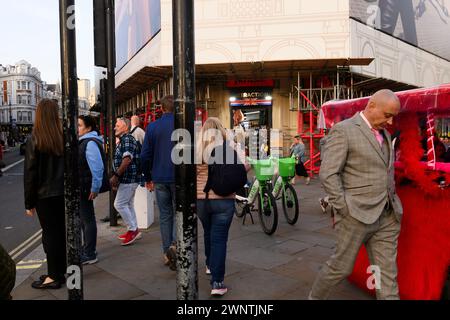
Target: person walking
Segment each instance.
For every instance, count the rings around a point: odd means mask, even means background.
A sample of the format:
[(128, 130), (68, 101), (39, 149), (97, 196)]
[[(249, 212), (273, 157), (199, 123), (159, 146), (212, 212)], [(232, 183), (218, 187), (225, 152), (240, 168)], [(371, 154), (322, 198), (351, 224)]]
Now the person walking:
[(24, 191), (26, 215), (31, 216), (37, 213), (42, 230), (42, 241), (47, 261), (48, 273), (32, 283), (32, 287), (38, 289), (59, 289), (65, 281), (66, 265), (65, 205), (64, 200), (64, 157), (63, 130), (59, 114), (59, 108), (57, 102), (49, 99), (43, 99), (38, 104), (36, 110), (36, 116), (31, 139), (27, 141), (24, 166)]
[(97, 197), (101, 189), (104, 177), (104, 165), (103, 160), (105, 156), (103, 149), (103, 139), (98, 133), (95, 119), (91, 116), (87, 115), (83, 115), (78, 117), (79, 153), (80, 192), (81, 193), (80, 210), (81, 223), (83, 234), (83, 251), (81, 261), (84, 264), (93, 264), (98, 261), (96, 248), (97, 238), (97, 227), (93, 200)]
[(173, 95), (168, 95), (161, 99), (163, 114), (161, 118), (154, 122), (150, 123), (147, 127), (141, 155), (142, 168), (146, 183), (146, 187), (150, 192), (155, 191), (158, 206), (160, 214), (160, 229), (162, 241), (163, 261), (172, 270), (176, 270), (176, 239), (175, 216), (175, 167), (172, 161), (171, 154), (175, 143), (171, 141), (171, 136), (174, 130), (174, 112)]
[[(228, 236), (235, 209), (235, 192), (225, 196), (220, 196), (214, 192), (210, 183), (210, 179), (209, 174), (215, 172), (215, 170), (209, 170), (210, 156), (205, 154), (209, 151), (210, 155), (214, 147), (221, 148), (225, 144), (236, 149), (236, 145), (232, 146), (231, 141), (227, 141), (227, 133), (218, 118), (210, 117), (205, 122), (200, 133), (196, 148), (196, 158), (201, 164), (196, 165), (197, 179), (197, 214), (203, 226), (206, 262), (206, 274), (211, 275), (211, 296), (222, 296), (228, 292), (228, 289), (224, 282)], [(243, 163), (242, 154), (238, 156), (238, 150), (234, 150), (238, 159)], [(244, 169), (242, 187), (246, 181), (246, 174)], [(218, 145), (217, 137), (222, 137), (222, 143)], [(221, 161), (225, 159), (217, 159), (217, 153), (215, 159)], [(223, 162), (226, 166), (231, 164)], [(240, 179), (237, 175), (235, 179)]]
[(113, 167), (113, 175), (110, 180), (110, 184), (113, 189), (117, 190), (116, 198), (114, 204), (115, 208), (121, 216), (127, 227), (127, 232), (118, 236), (124, 246), (130, 245), (142, 237), (141, 233), (138, 228), (136, 214), (134, 206), (134, 199), (136, 190), (139, 184), (142, 183), (140, 168), (140, 150), (137, 142), (129, 132), (131, 124), (129, 119), (124, 118), (120, 118), (116, 120), (115, 130), (115, 135), (120, 139), (115, 151)]
[[(308, 186), (310, 182), (310, 178), (304, 166), (304, 162), (306, 161), (305, 152), (305, 146), (302, 140), (300, 135), (296, 135), (294, 138), (294, 142), (293, 143), (290, 147), (290, 156), (294, 156), (296, 159), (296, 165), (295, 167), (296, 175), (299, 176), (305, 177), (305, 181)], [(295, 184), (295, 181), (293, 181), (293, 184)]]
[(397, 245), (403, 211), (400, 200), (395, 190), (393, 159), (394, 153), (391, 147), (391, 136), (385, 128), (392, 124), (393, 118), (400, 112), (400, 101), (391, 90), (380, 90), (371, 97), (364, 111), (356, 114), (351, 118), (335, 125), (322, 145), (323, 155), (320, 173), (320, 179), (334, 211), (337, 234), (337, 243), (334, 255), (328, 260), (320, 271), (312, 287), (309, 299), (325, 299), (329, 296), (331, 289), (352, 273), (355, 261), (361, 245), (365, 245), (372, 265), (379, 266), (379, 282), (375, 283), (377, 299), (399, 299), (397, 280)]

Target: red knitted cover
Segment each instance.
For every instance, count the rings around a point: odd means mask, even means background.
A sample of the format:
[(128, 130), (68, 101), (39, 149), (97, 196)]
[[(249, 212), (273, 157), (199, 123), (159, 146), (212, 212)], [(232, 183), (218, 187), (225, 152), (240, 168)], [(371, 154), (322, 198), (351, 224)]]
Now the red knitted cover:
[[(433, 171), (429, 172), (420, 164), (419, 160), (422, 155), (419, 133), (416, 126), (410, 124), (418, 123), (416, 114), (408, 114), (400, 117), (398, 125), (401, 132), (400, 157), (402, 168), (396, 171), (397, 191), (404, 208), (401, 232), (399, 237), (397, 261), (398, 269), (398, 282), (401, 299), (439, 299), (443, 288), (450, 262), (450, 192), (449, 188), (442, 190), (434, 180), (440, 175), (445, 177), (447, 182), (450, 182), (450, 174), (440, 173)], [(358, 255), (353, 272), (349, 280), (370, 293), (374, 294), (374, 290), (369, 290), (366, 285), (367, 280), (370, 275), (366, 273), (369, 263), (366, 248), (362, 247)], [(409, 180), (409, 184), (403, 184), (405, 178)]]

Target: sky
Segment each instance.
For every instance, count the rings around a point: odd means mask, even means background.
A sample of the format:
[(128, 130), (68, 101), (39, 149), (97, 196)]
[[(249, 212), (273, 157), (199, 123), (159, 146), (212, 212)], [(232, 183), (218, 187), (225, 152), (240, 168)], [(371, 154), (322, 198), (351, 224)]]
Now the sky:
[[(61, 77), (60, 60), (59, 4), (59, 0), (0, 0), (0, 64), (7, 65), (12, 65), (23, 59), (27, 61), (41, 72), (41, 79), (49, 84), (59, 82)], [(90, 79), (92, 88), (94, 84), (94, 63), (93, 40), (93, 9), (92, 0), (75, 0), (76, 9), (75, 13), (76, 23), (77, 61), (77, 76), (81, 79)]]

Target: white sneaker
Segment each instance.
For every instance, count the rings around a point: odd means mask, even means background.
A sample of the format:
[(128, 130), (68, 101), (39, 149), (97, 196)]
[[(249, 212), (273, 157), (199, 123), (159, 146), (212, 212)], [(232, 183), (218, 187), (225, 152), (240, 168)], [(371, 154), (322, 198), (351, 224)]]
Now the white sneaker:
[(212, 286), (211, 295), (214, 296), (222, 296), (226, 294), (228, 290), (228, 289), (224, 284), (223, 282), (213, 282)]
[(310, 179), (311, 181), (310, 177), (307, 177), (305, 182), (307, 186), (308, 185), (310, 184)]
[(211, 272), (209, 268), (208, 267), (207, 265), (206, 268), (206, 272), (205, 270), (206, 275), (211, 275)]

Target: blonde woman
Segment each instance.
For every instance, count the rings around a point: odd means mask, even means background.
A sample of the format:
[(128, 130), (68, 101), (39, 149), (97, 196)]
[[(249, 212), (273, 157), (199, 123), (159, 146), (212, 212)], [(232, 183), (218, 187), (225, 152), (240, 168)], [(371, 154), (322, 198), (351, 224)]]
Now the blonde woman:
[[(204, 191), (208, 178), (208, 162), (214, 147), (222, 145), (227, 139), (227, 133), (218, 118), (211, 117), (207, 119), (202, 128), (197, 142), (196, 151), (197, 169), (197, 214), (201, 221), (204, 231), (204, 237), (206, 261), (206, 273), (211, 275), (211, 295), (216, 296), (223, 296), (228, 290), (224, 283), (225, 267), (228, 236), (235, 208), (234, 204), (235, 194), (224, 197), (219, 196), (211, 190), (206, 194)], [(227, 143), (230, 143), (229, 138)]]

